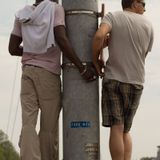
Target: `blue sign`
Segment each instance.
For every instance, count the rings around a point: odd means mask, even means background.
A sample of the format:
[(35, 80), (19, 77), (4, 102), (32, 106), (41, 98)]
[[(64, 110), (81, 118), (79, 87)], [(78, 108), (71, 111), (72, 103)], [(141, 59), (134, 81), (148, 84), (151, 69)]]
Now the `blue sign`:
[(73, 128), (90, 128), (91, 126), (91, 125), (90, 121), (73, 121), (70, 123), (70, 127)]

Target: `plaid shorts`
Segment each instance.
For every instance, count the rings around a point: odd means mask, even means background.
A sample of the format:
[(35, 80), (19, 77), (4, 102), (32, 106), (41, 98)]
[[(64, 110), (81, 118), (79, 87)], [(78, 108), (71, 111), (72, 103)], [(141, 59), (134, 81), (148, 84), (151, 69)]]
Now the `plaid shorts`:
[(108, 127), (119, 124), (124, 124), (124, 132), (129, 132), (130, 128), (131, 128), (133, 119), (139, 104), (143, 89), (143, 86), (134, 84), (124, 83), (114, 80), (107, 80), (107, 81), (103, 83), (102, 96), (102, 121), (103, 119), (102, 125)]

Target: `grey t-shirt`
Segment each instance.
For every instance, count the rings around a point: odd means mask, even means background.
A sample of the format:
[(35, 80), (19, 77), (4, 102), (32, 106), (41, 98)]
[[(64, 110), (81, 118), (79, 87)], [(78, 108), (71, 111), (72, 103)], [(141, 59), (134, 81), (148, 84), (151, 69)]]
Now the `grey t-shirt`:
[(142, 85), (144, 82), (145, 70), (144, 68), (146, 52), (147, 53), (151, 50), (153, 42), (153, 29), (151, 23), (142, 15), (127, 11), (116, 11), (118, 12), (109, 13), (103, 18), (101, 23), (106, 23), (111, 26), (110, 38), (108, 47), (109, 51), (109, 57), (106, 63), (104, 81), (107, 79), (112, 79), (117, 80), (121, 82), (127, 83), (138, 84)]

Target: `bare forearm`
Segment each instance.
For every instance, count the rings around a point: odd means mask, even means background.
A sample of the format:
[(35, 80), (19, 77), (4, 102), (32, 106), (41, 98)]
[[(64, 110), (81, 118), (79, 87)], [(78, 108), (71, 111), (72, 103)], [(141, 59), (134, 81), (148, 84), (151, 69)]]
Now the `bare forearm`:
[(66, 34), (66, 31), (64, 26), (58, 26), (54, 28), (55, 37), (56, 41), (58, 44), (60, 48), (64, 55), (65, 56), (73, 63), (76, 65), (79, 70), (79, 73), (80, 71), (82, 77), (88, 82), (96, 79), (96, 73), (95, 73), (93, 68), (88, 66), (84, 66), (79, 58), (76, 54), (73, 48), (70, 43), (68, 38)]
[(93, 62), (94, 66), (95, 67), (97, 72), (100, 77), (103, 77), (104, 75), (103, 71), (102, 70), (102, 69), (104, 65), (102, 65), (102, 62), (100, 60), (100, 54), (102, 53), (103, 47), (104, 38), (103, 36), (99, 36), (96, 32), (96, 36), (95, 34), (92, 45)]
[(9, 50), (10, 54), (13, 56), (22, 56), (23, 54), (23, 48), (24, 47), (21, 46), (17, 47), (17, 48), (13, 50)]
[(99, 56), (102, 51), (103, 47), (103, 40), (99, 38), (95, 37), (94, 37), (92, 46), (93, 58), (93, 63), (98, 63)]
[(59, 43), (60, 48), (64, 55), (66, 57), (72, 62), (76, 65), (80, 72), (82, 72), (84, 69), (84, 67), (82, 63), (74, 51), (69, 42), (67, 38), (62, 38), (58, 40), (58, 45)]
[(23, 52), (23, 47), (20, 45), (22, 41), (22, 37), (21, 37), (11, 34), (10, 37), (8, 49), (9, 53), (13, 56), (22, 56)]
[(96, 63), (98, 61), (99, 57), (99, 56), (102, 52), (103, 48), (107, 45), (108, 37), (109, 36), (107, 36), (110, 31), (110, 29), (111, 29), (109, 25), (102, 23), (104, 24), (101, 24), (94, 37), (92, 45), (93, 55), (93, 62)]

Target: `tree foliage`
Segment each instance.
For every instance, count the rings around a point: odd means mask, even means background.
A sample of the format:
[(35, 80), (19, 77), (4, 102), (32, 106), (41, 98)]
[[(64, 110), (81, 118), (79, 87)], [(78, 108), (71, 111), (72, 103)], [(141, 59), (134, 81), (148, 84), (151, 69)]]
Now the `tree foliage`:
[(7, 139), (7, 135), (1, 130), (0, 131), (0, 160), (20, 160), (19, 155), (16, 151), (11, 142)]

